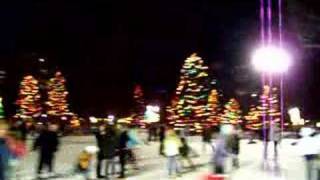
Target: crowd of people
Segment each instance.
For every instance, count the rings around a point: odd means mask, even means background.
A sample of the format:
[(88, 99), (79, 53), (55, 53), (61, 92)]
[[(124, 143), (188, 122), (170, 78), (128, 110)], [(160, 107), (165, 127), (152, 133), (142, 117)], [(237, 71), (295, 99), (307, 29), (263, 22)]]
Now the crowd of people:
[[(147, 138), (143, 140), (138, 131), (139, 129), (133, 126), (99, 124), (98, 127), (92, 130), (96, 140), (96, 145), (88, 146), (79, 154), (73, 172), (75, 174), (80, 175), (86, 179), (90, 179), (94, 170), (98, 179), (111, 179), (116, 176), (123, 179), (127, 176), (128, 164), (133, 170), (138, 171), (143, 169), (139, 164), (137, 155), (139, 146), (144, 145), (150, 145), (150, 141), (159, 141), (159, 155), (167, 159), (166, 165), (168, 177), (182, 176), (183, 170), (194, 171), (198, 165), (194, 163), (193, 158), (200, 155), (188, 142), (189, 136), (189, 132), (187, 128), (177, 131), (169, 127), (162, 125), (157, 127), (153, 126), (148, 131)], [(238, 157), (240, 153), (240, 141), (242, 137), (241, 128), (230, 125), (226, 125), (217, 130), (209, 128), (204, 129), (202, 136), (203, 144), (202, 153), (207, 154), (210, 147), (209, 154), (212, 155), (213, 174), (222, 174), (226, 173), (225, 167), (227, 158), (232, 159), (232, 168), (237, 169), (240, 165)], [(0, 180), (4, 180), (15, 179), (16, 171), (18, 171), (20, 161), (26, 156), (27, 150), (26, 144), (27, 136), (27, 131), (24, 122), (16, 122), (11, 127), (3, 121), (0, 121)], [(60, 143), (59, 132), (59, 125), (52, 123), (48, 123), (37, 134), (33, 144), (30, 150), (39, 152), (39, 156), (37, 172), (37, 177), (43, 177), (44, 173), (47, 177), (55, 176), (54, 165), (55, 155), (59, 148)], [(315, 180), (315, 163), (318, 157), (319, 149), (319, 141), (313, 138), (314, 132), (309, 129), (302, 128), (301, 139), (294, 144), (299, 147), (306, 162), (308, 180)], [(275, 156), (278, 156), (277, 146), (280, 140), (276, 132), (275, 137), (271, 138), (275, 143)]]
[[(113, 126), (109, 126), (102, 124), (98, 128), (94, 133), (97, 141), (97, 146), (99, 150), (97, 156), (97, 162), (96, 173), (98, 178), (110, 178), (108, 177), (116, 174), (115, 170), (116, 158), (118, 156), (120, 167), (120, 174), (119, 178), (125, 178), (126, 165), (128, 161), (133, 165), (135, 169), (139, 169), (136, 158), (135, 150), (137, 146), (144, 143), (139, 139), (137, 133), (137, 129), (133, 127), (128, 128), (124, 126), (118, 127)], [(101, 168), (104, 161), (105, 163), (105, 176), (103, 176), (101, 172), (102, 172)]]
[[(190, 157), (190, 153), (194, 152), (187, 142), (187, 140), (184, 136), (180, 136), (173, 130), (162, 125), (158, 128), (153, 126), (151, 130), (149, 128), (147, 141), (141, 140), (136, 128), (121, 126), (122, 127), (109, 126), (101, 124), (94, 133), (96, 138), (98, 150), (96, 172), (98, 178), (105, 178), (107, 179), (116, 174), (115, 169), (116, 160), (117, 158), (120, 165), (119, 179), (126, 177), (126, 166), (129, 162), (135, 170), (140, 170), (139, 166), (137, 162), (136, 150), (138, 145), (145, 144), (149, 144), (150, 141), (160, 141), (159, 150), (159, 154), (167, 158), (168, 175), (170, 176), (181, 175), (181, 169), (183, 164), (188, 163), (184, 168), (188, 168), (195, 169), (196, 167)], [(103, 174), (101, 168), (104, 161), (106, 169), (105, 169)]]
[[(27, 128), (25, 123), (21, 121), (18, 121), (12, 124), (11, 127), (2, 119), (0, 122), (0, 180), (14, 179), (18, 179), (17, 175), (17, 171), (19, 171), (20, 163), (23, 158), (27, 153), (27, 142), (26, 144), (27, 136)], [(54, 170), (53, 168), (55, 153), (58, 149), (59, 142), (58, 133), (58, 125), (54, 124), (49, 124), (39, 132), (33, 146), (34, 151), (39, 150), (39, 162), (37, 172), (39, 176), (42, 173), (44, 168), (47, 168), (49, 173), (53, 174)]]

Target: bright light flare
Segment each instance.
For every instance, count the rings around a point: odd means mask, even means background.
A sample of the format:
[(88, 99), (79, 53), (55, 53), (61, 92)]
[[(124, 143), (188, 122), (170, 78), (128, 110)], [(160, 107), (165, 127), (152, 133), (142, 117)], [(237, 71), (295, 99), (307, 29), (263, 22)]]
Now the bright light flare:
[(113, 120), (115, 119), (115, 116), (113, 115), (108, 115), (108, 119)]
[(268, 47), (263, 47), (256, 50), (253, 54), (252, 59), (252, 63), (253, 65), (258, 71), (270, 73), (281, 73), (286, 72), (291, 64), (291, 58), (289, 54), (283, 49), (278, 47), (270, 46), (266, 46)]
[(98, 123), (98, 119), (96, 117), (90, 116), (92, 117), (89, 117), (90, 122), (93, 123)]

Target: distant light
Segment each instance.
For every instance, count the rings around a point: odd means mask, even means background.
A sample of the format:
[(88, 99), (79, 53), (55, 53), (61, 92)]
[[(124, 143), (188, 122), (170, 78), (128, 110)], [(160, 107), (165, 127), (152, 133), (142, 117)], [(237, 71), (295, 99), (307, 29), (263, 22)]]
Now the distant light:
[(63, 121), (67, 120), (67, 117), (63, 116), (62, 115), (61, 120), (65, 120)]
[(272, 73), (281, 73), (286, 72), (291, 64), (291, 58), (290, 56), (284, 49), (272, 46), (266, 46), (268, 47), (264, 47), (260, 48), (253, 53), (252, 59), (252, 63), (253, 65), (258, 71)]
[(45, 60), (46, 59), (42, 58), (37, 59), (40, 61), (38, 62), (45, 62)]
[(255, 93), (252, 93), (251, 96), (252, 97), (256, 97), (259, 96)]
[(108, 115), (107, 119), (106, 119), (109, 124), (114, 124), (115, 116), (113, 115)]
[(115, 119), (115, 116), (113, 115), (108, 115), (108, 119), (113, 120)]
[(98, 121), (98, 119), (92, 116), (90, 117), (89, 118), (90, 122), (93, 123), (97, 123)]
[(47, 114), (41, 114), (41, 117), (46, 118), (47, 118)]
[(160, 107), (156, 105), (155, 106), (151, 105), (147, 105), (146, 107), (147, 111), (151, 111), (158, 112), (160, 111)]
[(212, 80), (214, 81), (211, 81), (211, 84), (215, 85), (217, 83), (216, 80)]
[(320, 122), (317, 122), (316, 125), (317, 128), (320, 128)]

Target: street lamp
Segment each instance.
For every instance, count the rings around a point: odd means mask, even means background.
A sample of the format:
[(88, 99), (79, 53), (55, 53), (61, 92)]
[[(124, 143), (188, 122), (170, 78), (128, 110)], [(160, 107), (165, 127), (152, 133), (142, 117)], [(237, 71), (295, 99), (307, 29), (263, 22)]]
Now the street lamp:
[[(256, 70), (263, 73), (269, 75), (269, 81), (271, 88), (272, 86), (272, 75), (275, 74), (281, 74), (281, 75), (286, 72), (291, 64), (291, 58), (289, 54), (286, 50), (281, 47), (279, 47), (271, 45), (267, 45), (259, 48), (253, 53), (252, 58), (252, 64)], [(282, 137), (283, 129), (283, 80), (281, 76), (281, 83), (280, 81), (281, 91), (281, 135)], [(265, 143), (264, 150), (264, 158), (267, 159), (268, 150), (267, 133), (265, 125), (265, 116), (263, 121), (264, 127), (264, 145)], [(273, 127), (272, 118), (271, 116), (270, 129), (269, 133), (270, 138), (273, 137)], [(264, 79), (263, 82), (264, 84)]]
[(252, 63), (256, 70), (263, 72), (272, 74), (273, 73), (282, 73), (286, 72), (291, 64), (291, 58), (289, 54), (282, 48), (274, 46), (266, 46), (258, 49), (253, 53), (252, 59)]

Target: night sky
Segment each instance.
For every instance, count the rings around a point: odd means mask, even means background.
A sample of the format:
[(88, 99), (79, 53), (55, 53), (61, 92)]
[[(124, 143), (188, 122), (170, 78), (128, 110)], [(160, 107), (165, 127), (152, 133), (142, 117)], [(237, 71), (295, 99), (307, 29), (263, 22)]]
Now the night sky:
[[(102, 116), (107, 113), (126, 114), (132, 103), (132, 88), (135, 83), (142, 84), (150, 101), (163, 96), (168, 97), (173, 93), (179, 76), (179, 70), (185, 58), (196, 51), (208, 64), (227, 97), (235, 96), (239, 92), (250, 92), (256, 89), (259, 83), (257, 78), (253, 78), (248, 62), (252, 47), (258, 44), (259, 30), (258, 7), (258, 0), (225, 0), (221, 1), (207, 0), (142, 0), (138, 1), (120, 0), (98, 0), (76, 1), (48, 0), (34, 1), (26, 0), (24, 1), (12, 1), (0, 4), (0, 20), (1, 24), (0, 33), (0, 67), (7, 71), (7, 78), (2, 86), (2, 92), (9, 115), (14, 113), (15, 107), (13, 103), (16, 98), (18, 83), (24, 74), (37, 74), (39, 70), (39, 64), (36, 59), (40, 57), (47, 59), (47, 66), (51, 73), (55, 70), (60, 69), (66, 77), (68, 82), (67, 87), (70, 93), (70, 101), (72, 110), (86, 116), (90, 114)], [(316, 94), (316, 85), (311, 83), (308, 87), (301, 89), (289, 84), (289, 97), (290, 102), (312, 108), (312, 103), (292, 98), (297, 93), (311, 93)], [(290, 79), (302, 84), (311, 75), (307, 73), (309, 68), (313, 67), (313, 63), (303, 66), (302, 74), (294, 73)], [(295, 28), (285, 30), (290, 41), (294, 43), (292, 49), (302, 46)], [(306, 108), (306, 112), (314, 116), (318, 114), (318, 109)], [(306, 57), (300, 53), (299, 62)], [(290, 18), (286, 18), (286, 23), (290, 26)], [(286, 10), (285, 17), (291, 12)], [(295, 69), (300, 69), (299, 63)], [(316, 55), (312, 54), (311, 59)]]

